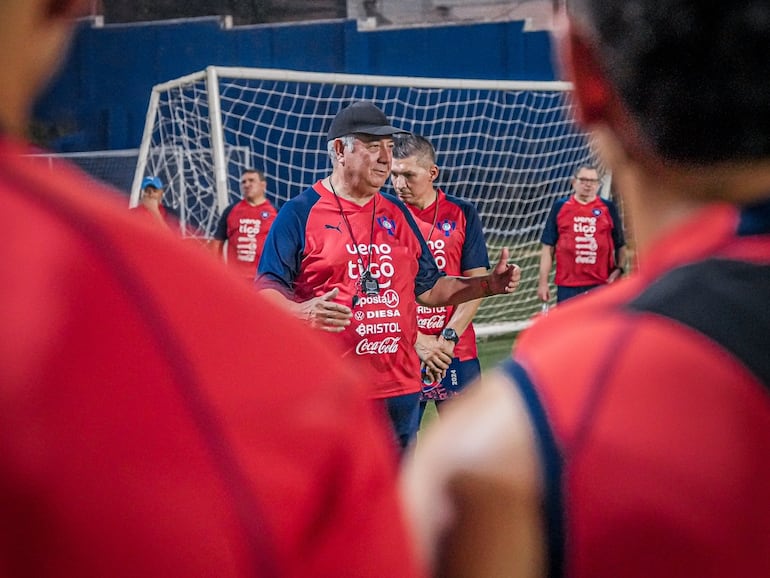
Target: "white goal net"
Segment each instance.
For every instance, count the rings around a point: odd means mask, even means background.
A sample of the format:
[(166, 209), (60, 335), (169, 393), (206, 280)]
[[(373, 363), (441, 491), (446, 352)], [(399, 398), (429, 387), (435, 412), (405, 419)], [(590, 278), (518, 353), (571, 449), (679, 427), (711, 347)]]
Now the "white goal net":
[(180, 211), (187, 228), (204, 237), (211, 236), (221, 211), (239, 196), (239, 175), (244, 168), (264, 169), (268, 180), (268, 194), (277, 207), (331, 171), (324, 138), (331, 120), (340, 108), (357, 100), (371, 100), (381, 108), (395, 125), (427, 137), (436, 146), (440, 170), (439, 184), (447, 193), (472, 201), (480, 212), (493, 264), (502, 246), (509, 246), (512, 260), (522, 267), (522, 282), (515, 296), (486, 298), (475, 319), (479, 336), (521, 330), (541, 307), (536, 294), (541, 230), (553, 200), (569, 193), (569, 178), (578, 164), (597, 161), (587, 138), (572, 122), (568, 84), (557, 82), (508, 82), (325, 74), (259, 69), (210, 67), (203, 71), (156, 86), (152, 94), (131, 197), (132, 205), (138, 201), (140, 179), (147, 174), (159, 175), (167, 185), (167, 201)]

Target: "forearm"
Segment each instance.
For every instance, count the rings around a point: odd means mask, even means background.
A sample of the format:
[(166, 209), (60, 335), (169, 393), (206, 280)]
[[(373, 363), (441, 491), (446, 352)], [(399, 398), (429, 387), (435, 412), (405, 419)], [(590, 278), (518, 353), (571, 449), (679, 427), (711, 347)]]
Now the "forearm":
[(288, 297), (288, 295), (284, 292), (272, 286), (259, 287), (259, 292), (264, 298), (285, 310), (289, 311), (293, 315), (297, 317), (303, 318), (305, 315), (302, 309), (302, 304), (296, 302)]
[(617, 250), (617, 260), (616, 265), (617, 267), (626, 271), (628, 270), (627, 255), (627, 250), (625, 246), (624, 246)]
[(463, 303), (455, 307), (452, 315), (446, 324), (446, 327), (451, 327), (457, 332), (458, 336), (463, 336), (462, 335), (471, 323), (483, 299), (478, 299)]
[[(453, 328), (460, 337), (471, 323), (482, 301), (481, 299), (477, 299), (460, 304), (455, 307), (451, 317), (448, 321), (445, 326)], [(463, 271), (464, 275), (469, 277), (478, 276), (482, 276), (487, 274), (487, 268), (476, 268)]]
[(540, 286), (548, 285), (550, 273), (553, 266), (553, 248), (547, 245), (543, 245), (540, 258), (538, 282)]
[(417, 297), (421, 304), (432, 307), (451, 305), (459, 305), (469, 301), (480, 299), (494, 294), (490, 281), (490, 275), (469, 277), (451, 276), (441, 277), (436, 283), (433, 288)]

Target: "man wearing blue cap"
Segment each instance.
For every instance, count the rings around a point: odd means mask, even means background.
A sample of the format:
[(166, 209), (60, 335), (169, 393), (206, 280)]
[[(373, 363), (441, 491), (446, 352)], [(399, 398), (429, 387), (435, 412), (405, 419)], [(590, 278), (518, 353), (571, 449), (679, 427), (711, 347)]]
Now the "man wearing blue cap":
[(148, 176), (143, 179), (141, 186), (142, 195), (139, 204), (131, 210), (138, 212), (152, 218), (163, 227), (173, 230), (179, 230), (178, 215), (172, 208), (167, 206), (162, 203), (162, 199), (164, 190), (164, 185), (160, 178), (156, 176)]

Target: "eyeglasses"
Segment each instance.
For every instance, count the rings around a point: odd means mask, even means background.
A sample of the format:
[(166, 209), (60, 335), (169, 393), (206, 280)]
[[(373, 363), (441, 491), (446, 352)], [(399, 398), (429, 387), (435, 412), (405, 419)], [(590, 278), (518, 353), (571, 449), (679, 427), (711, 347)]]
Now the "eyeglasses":
[(600, 183), (600, 179), (596, 179), (577, 177), (576, 179), (579, 183), (584, 184), (596, 185)]

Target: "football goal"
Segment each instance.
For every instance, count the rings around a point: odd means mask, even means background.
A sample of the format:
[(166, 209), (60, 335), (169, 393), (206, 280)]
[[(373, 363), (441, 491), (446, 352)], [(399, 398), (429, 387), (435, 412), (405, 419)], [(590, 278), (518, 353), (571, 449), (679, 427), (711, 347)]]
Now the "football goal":
[(203, 237), (211, 235), (222, 210), (239, 196), (239, 175), (244, 168), (264, 169), (268, 180), (268, 194), (277, 207), (329, 173), (331, 168), (324, 139), (332, 118), (341, 108), (357, 100), (371, 100), (381, 108), (395, 125), (429, 138), (436, 147), (440, 170), (439, 185), (449, 194), (473, 201), (480, 214), (493, 264), (502, 246), (509, 246), (512, 260), (522, 267), (522, 282), (515, 296), (486, 298), (475, 319), (480, 336), (520, 330), (541, 308), (536, 295), (540, 232), (553, 200), (569, 193), (569, 178), (578, 164), (597, 161), (587, 136), (578, 129), (571, 118), (569, 84), (558, 82), (477, 81), (471, 80), (310, 73), (264, 69), (212, 67), (153, 87), (130, 202), (138, 202), (140, 181), (147, 173), (159, 176), (167, 185), (167, 202), (179, 210), (188, 229)]

